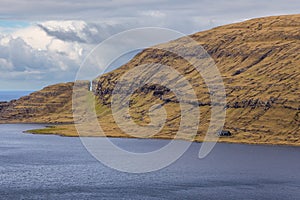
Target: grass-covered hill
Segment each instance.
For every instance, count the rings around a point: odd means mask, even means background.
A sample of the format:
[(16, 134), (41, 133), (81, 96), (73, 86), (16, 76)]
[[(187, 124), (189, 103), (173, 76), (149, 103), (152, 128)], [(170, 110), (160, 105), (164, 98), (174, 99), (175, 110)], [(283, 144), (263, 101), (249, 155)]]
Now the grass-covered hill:
[[(289, 15), (254, 19), (239, 23), (222, 26), (206, 31), (193, 34), (189, 36), (205, 49), (214, 60), (223, 78), (227, 96), (225, 129), (232, 132), (232, 137), (220, 138), (224, 141), (254, 143), (291, 144), (300, 145), (300, 93), (299, 89), (300, 83), (300, 15)], [(98, 77), (94, 85), (94, 93), (97, 99), (97, 112), (100, 123), (108, 135), (115, 136), (123, 136), (122, 132), (114, 122), (110, 109), (111, 95), (116, 83), (127, 71), (143, 64), (158, 63), (173, 67), (190, 82), (198, 98), (201, 115), (200, 124), (196, 140), (201, 141), (207, 129), (210, 118), (210, 102), (209, 93), (201, 76), (188, 62), (177, 55), (153, 47), (144, 50), (123, 66), (111, 72)], [(49, 99), (43, 97), (43, 90), (27, 97), (22, 98), (12, 103), (0, 105), (0, 119), (4, 122), (71, 122), (71, 83), (64, 86), (58, 85), (49, 87), (52, 92), (57, 92)], [(154, 137), (163, 138), (172, 138), (176, 132), (180, 121), (180, 108), (175, 96), (171, 91), (158, 85), (146, 85), (134, 93), (131, 99), (130, 110), (131, 115), (138, 124), (145, 125), (149, 122), (148, 109), (155, 104), (163, 104), (167, 111), (167, 122), (162, 130)], [(184, 50), (186, 55), (192, 58), (198, 55), (195, 44), (190, 44), (184, 37), (158, 46), (176, 50)], [(37, 132), (48, 133), (53, 133), (65, 135), (77, 135), (73, 125), (65, 125), (58, 128), (51, 128)], [(172, 82), (179, 81), (177, 77), (166, 77)], [(35, 101), (38, 96), (39, 101)], [(55, 105), (53, 110), (51, 105)]]

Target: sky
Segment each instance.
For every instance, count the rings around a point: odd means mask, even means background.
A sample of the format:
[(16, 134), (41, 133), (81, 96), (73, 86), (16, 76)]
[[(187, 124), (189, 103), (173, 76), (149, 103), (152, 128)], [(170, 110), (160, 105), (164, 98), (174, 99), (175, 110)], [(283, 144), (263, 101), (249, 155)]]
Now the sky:
[(288, 14), (296, 14), (300, 12), (300, 1), (296, 0), (202, 0), (194, 0), (188, 1), (178, 0), (66, 0), (0, 0), (0, 90), (38, 90), (48, 85), (61, 82), (74, 81), (80, 65), (92, 49), (99, 43), (113, 35), (133, 28), (154, 27), (169, 28), (187, 34), (205, 30), (217, 26), (259, 17)]

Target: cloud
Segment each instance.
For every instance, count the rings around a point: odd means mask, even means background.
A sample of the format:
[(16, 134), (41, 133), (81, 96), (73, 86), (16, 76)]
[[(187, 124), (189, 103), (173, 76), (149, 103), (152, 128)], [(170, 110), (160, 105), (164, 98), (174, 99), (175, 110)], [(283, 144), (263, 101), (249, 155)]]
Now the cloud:
[(285, 14), (299, 13), (300, 1), (286, 0), (263, 1), (259, 0), (218, 0), (214, 1), (208, 0), (193, 0), (189, 1), (175, 0), (143, 0), (139, 1), (133, 0), (64, 0), (1, 0), (0, 6), (0, 89), (7, 89), (8, 84), (12, 87), (28, 87), (36, 89), (51, 83), (74, 80), (77, 69), (85, 57), (98, 43), (115, 34), (133, 28), (148, 27), (146, 26), (169, 28), (188, 34), (216, 26), (261, 16)]
[(72, 79), (82, 59), (83, 53), (83, 47), (80, 43), (72, 41), (64, 41), (47, 34), (46, 32), (37, 25), (35, 25), (14, 32), (5, 36), (0, 39), (0, 64), (1, 74), (0, 76), (2, 81), (6, 80), (10, 81), (17, 80), (24, 80), (29, 77), (32, 80), (54, 81), (56, 82), (68, 80)]
[[(81, 20), (67, 20), (65, 21), (45, 21), (30, 25), (30, 26), (18, 29), (10, 33), (3, 34), (0, 38), (0, 89), (6, 89), (11, 86), (10, 82), (32, 82), (33, 89), (38, 89), (45, 85), (59, 82), (74, 81), (79, 68), (84, 59), (95, 46), (102, 41), (112, 35), (126, 29), (121, 25), (106, 24), (104, 23), (98, 24), (94, 22), (89, 23)], [(101, 73), (101, 68), (99, 72), (94, 74), (95, 77)], [(17, 87), (22, 87), (22, 84)]]
[(194, 16), (205, 16), (207, 17), (222, 16), (226, 18), (243, 15), (247, 18), (262, 15), (266, 15), (284, 13), (298, 13), (299, 11), (300, 2), (293, 0), (275, 0), (271, 1), (251, 0), (234, 0), (230, 1), (226, 0), (217, 0), (213, 1), (209, 0), (193, 0), (189, 1), (177, 0), (142, 0), (138, 1), (134, 0), (84, 0), (67, 0), (63, 1), (59, 0), (1, 0), (0, 12), (3, 19), (10, 19), (47, 20), (51, 19), (58, 20), (83, 20), (87, 21), (92, 20), (103, 20), (115, 18), (126, 18), (130, 19), (137, 18), (141, 15), (147, 13), (151, 16), (159, 16), (164, 15), (167, 17), (174, 17), (179, 16), (182, 18), (186, 18)]
[(166, 14), (158, 10), (148, 10), (146, 11), (142, 11), (141, 14), (142, 15), (146, 16), (155, 17), (159, 18), (167, 16), (166, 15)]

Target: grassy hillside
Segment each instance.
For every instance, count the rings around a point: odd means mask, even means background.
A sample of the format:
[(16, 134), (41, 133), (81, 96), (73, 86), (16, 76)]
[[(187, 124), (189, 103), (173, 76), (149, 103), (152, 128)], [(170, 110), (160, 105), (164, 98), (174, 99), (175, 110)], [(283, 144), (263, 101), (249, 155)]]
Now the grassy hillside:
[[(300, 145), (300, 103), (299, 99), (300, 63), (300, 15), (289, 15), (254, 19), (244, 22), (218, 27), (207, 31), (196, 33), (190, 36), (209, 53), (214, 60), (223, 78), (227, 97), (225, 129), (232, 132), (234, 136), (227, 138), (221, 138), (220, 141), (253, 143), (286, 144)], [(199, 109), (201, 113), (200, 124), (196, 140), (201, 142), (209, 124), (211, 107), (208, 90), (201, 76), (188, 62), (177, 55), (154, 47), (142, 51), (129, 62), (120, 68), (97, 78), (93, 85), (97, 101), (97, 112), (99, 121), (108, 136), (126, 136), (114, 122), (110, 109), (111, 94), (120, 77), (129, 70), (141, 65), (149, 63), (158, 63), (170, 66), (175, 69), (189, 81), (196, 93), (199, 102)], [(181, 117), (179, 104), (172, 92), (157, 85), (145, 85), (131, 96), (130, 112), (135, 122), (142, 125), (149, 123), (148, 109), (155, 104), (164, 105), (167, 111), (167, 122), (162, 130), (153, 137), (160, 138), (172, 138), (178, 129)], [(183, 37), (169, 43), (158, 45), (160, 47), (184, 51), (191, 58), (199, 56), (194, 45), (190, 43)], [(36, 133), (51, 133), (76, 136), (76, 130), (70, 125), (65, 125), (57, 128), (36, 131)], [(178, 81), (178, 77), (168, 77), (172, 83)], [(4, 115), (0, 111), (1, 120)], [(188, 134), (185, 139), (190, 139)], [(65, 105), (70, 105), (67, 101)]]
[(39, 91), (33, 93), (27, 96), (21, 97), (20, 99), (7, 102), (2, 102), (3, 107), (0, 106), (0, 123), (73, 123), (72, 104), (72, 91), (74, 83), (61, 83), (59, 84), (53, 85), (46, 87)]

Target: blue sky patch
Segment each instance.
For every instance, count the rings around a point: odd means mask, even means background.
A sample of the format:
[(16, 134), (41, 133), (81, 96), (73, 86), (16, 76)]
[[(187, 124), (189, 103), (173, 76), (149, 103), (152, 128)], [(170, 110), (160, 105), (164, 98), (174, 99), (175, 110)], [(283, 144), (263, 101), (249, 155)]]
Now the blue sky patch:
[(6, 20), (0, 20), (0, 27), (7, 28), (20, 28), (27, 27), (31, 25), (31, 23), (26, 21), (22, 21)]

